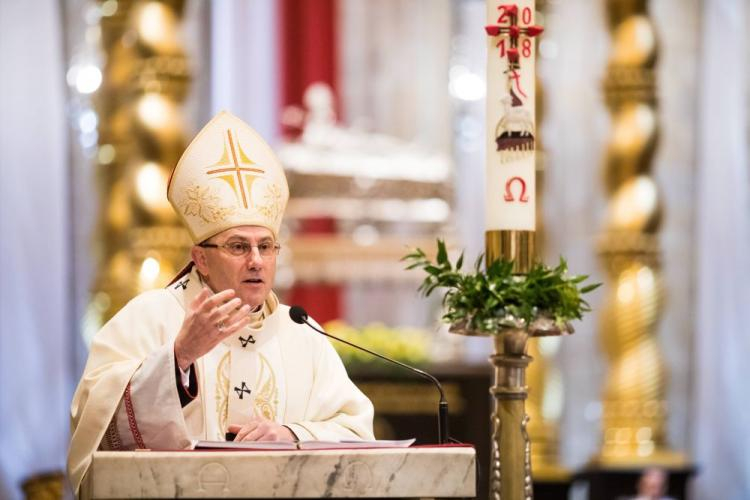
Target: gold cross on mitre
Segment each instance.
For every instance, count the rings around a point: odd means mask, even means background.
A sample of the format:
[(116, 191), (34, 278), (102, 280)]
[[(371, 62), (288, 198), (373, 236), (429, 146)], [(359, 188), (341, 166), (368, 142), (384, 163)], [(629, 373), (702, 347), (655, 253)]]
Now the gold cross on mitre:
[(259, 168), (254, 168), (255, 163), (247, 156), (243, 150), (236, 133), (227, 128), (223, 145), (223, 154), (217, 163), (208, 166), (207, 175), (220, 179), (228, 183), (239, 200), (241, 196), (243, 206), (246, 210), (251, 199), (252, 182), (266, 172)]

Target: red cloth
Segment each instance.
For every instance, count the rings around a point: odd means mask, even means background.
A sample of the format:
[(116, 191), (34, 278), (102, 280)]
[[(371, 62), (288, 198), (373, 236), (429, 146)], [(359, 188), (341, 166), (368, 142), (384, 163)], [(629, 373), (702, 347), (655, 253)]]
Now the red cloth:
[(337, 284), (313, 283), (299, 283), (294, 285), (287, 295), (286, 302), (292, 305), (300, 305), (308, 312), (311, 318), (315, 319), (318, 323), (322, 324), (342, 317), (342, 286)]
[[(333, 89), (336, 110), (341, 110), (338, 95), (337, 32), (336, 28), (337, 12), (337, 0), (281, 0), (279, 9), (281, 64), (281, 110), (291, 105), (301, 106), (304, 91), (311, 83), (320, 82), (326, 83)], [(295, 135), (295, 130), (281, 130), (287, 137)]]
[[(335, 108), (341, 110), (337, 89), (338, 84), (337, 43), (337, 0), (281, 0), (279, 12), (281, 59), (281, 112), (289, 105), (303, 106), (303, 93), (311, 83), (320, 82), (328, 84), (333, 91)], [(315, 320), (322, 323), (342, 317), (343, 290), (340, 284), (296, 283), (285, 298), (285, 303), (303, 306)], [(328, 218), (302, 219), (299, 234), (336, 234), (335, 220)], [(281, 130), (286, 137), (294, 137), (300, 131), (289, 128)]]

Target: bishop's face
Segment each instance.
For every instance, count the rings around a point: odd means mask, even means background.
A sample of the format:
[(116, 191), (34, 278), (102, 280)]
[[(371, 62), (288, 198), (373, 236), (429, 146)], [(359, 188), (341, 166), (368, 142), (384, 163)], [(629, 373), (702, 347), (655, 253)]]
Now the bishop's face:
[[(270, 229), (258, 226), (240, 226), (218, 233), (201, 244), (210, 246), (194, 246), (192, 252), (193, 261), (201, 274), (215, 293), (232, 288), (243, 303), (255, 308), (263, 303), (272, 289), (276, 267), (276, 250), (261, 256), (261, 249), (267, 249), (276, 243)], [(241, 248), (243, 244), (251, 246), (245, 255), (233, 255), (229, 249)]]

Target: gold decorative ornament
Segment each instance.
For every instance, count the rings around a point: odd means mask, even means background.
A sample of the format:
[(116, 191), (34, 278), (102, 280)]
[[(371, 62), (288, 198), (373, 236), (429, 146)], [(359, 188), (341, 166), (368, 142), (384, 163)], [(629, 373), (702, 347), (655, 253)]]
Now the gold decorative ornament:
[(602, 422), (603, 440), (600, 451), (593, 459), (594, 464), (606, 467), (629, 467), (649, 464), (668, 465), (684, 465), (685, 457), (670, 450), (666, 443), (667, 404), (666, 400), (667, 374), (656, 336), (656, 328), (663, 307), (664, 295), (658, 238), (661, 216), (661, 205), (658, 187), (650, 174), (659, 131), (656, 106), (655, 70), (658, 51), (654, 27), (648, 16), (646, 0), (622, 1), (610, 0), (607, 4), (613, 44), (604, 85), (606, 101), (612, 117), (612, 131), (604, 166), (608, 204), (604, 228), (598, 242), (598, 250), (609, 280), (600, 318), (600, 338), (609, 366), (604, 385)]
[(233, 207), (223, 207), (219, 206), (219, 198), (216, 194), (212, 193), (210, 187), (203, 187), (194, 184), (184, 190), (184, 196), (182, 200), (178, 205), (182, 209), (182, 213), (187, 216), (196, 216), (207, 223), (219, 222), (225, 219), (232, 211)]
[(184, 1), (119, 1), (113, 11), (102, 3), (101, 34), (104, 63), (102, 84), (93, 101), (99, 118), (98, 184), (101, 208), (95, 252), (99, 259), (89, 309), (86, 331), (94, 332), (129, 300), (140, 291), (165, 285), (185, 263), (190, 245), (189, 237), (164, 197), (169, 177), (186, 144), (181, 105), (187, 94), (190, 77), (187, 60), (179, 33)]

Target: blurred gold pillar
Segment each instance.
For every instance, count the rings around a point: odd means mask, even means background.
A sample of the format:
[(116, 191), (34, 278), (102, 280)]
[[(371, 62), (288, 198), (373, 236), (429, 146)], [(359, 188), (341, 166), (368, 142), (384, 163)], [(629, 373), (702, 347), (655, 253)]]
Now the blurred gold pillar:
[(101, 197), (98, 233), (95, 243), (98, 265), (89, 312), (99, 324), (107, 320), (135, 295), (141, 291), (166, 285), (184, 263), (191, 243), (166, 198), (167, 183), (172, 170), (187, 144), (180, 104), (185, 99), (190, 78), (185, 52), (180, 37), (180, 24), (184, 2), (180, 0), (160, 1), (119, 0), (102, 3), (101, 31), (105, 61), (102, 86), (95, 99), (95, 107), (99, 117), (99, 144), (97, 156), (97, 180)]
[(657, 42), (654, 27), (647, 14), (647, 0), (610, 0), (607, 4), (613, 43), (604, 86), (606, 101), (612, 115), (612, 129), (604, 166), (608, 203), (604, 228), (599, 240), (598, 249), (606, 269), (608, 285), (601, 314), (600, 339), (609, 364), (603, 395), (603, 444), (593, 463), (607, 467), (634, 466), (649, 464), (676, 465), (684, 462), (683, 456), (668, 450), (666, 443), (667, 406), (666, 401), (667, 374), (655, 334), (663, 303), (663, 289), (658, 238), (661, 214), (659, 191), (650, 171), (659, 131), (656, 104), (655, 70), (657, 59)]
[(36, 474), (23, 481), (21, 486), (26, 500), (62, 500), (65, 496), (65, 475), (61, 472), (44, 473)]
[(570, 476), (570, 471), (561, 465), (559, 459), (559, 414), (550, 417), (544, 412), (545, 405), (550, 399), (561, 400), (563, 395), (560, 375), (554, 364), (554, 358), (559, 346), (560, 338), (543, 337), (530, 339), (528, 344), (527, 353), (533, 360), (529, 365), (526, 372), (528, 387), (528, 397), (526, 401), (526, 410), (529, 417), (528, 432), (532, 443), (531, 452), (531, 462), (535, 481), (545, 481), (554, 482), (567, 480)]

